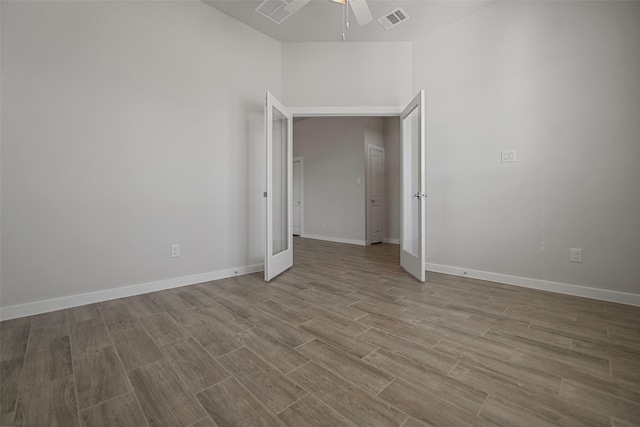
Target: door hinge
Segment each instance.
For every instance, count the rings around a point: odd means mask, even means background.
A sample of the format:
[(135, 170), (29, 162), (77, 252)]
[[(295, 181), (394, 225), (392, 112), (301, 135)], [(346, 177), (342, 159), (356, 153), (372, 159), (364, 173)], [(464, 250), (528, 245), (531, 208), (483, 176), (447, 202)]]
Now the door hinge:
[(265, 192), (267, 191), (263, 192), (263, 197), (266, 198), (267, 196), (267, 192)]

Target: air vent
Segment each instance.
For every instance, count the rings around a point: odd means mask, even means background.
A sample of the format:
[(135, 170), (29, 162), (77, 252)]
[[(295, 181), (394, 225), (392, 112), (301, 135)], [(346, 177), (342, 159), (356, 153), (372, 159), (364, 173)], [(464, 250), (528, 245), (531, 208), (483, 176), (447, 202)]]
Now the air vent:
[(392, 28), (409, 19), (409, 17), (406, 13), (402, 8), (398, 8), (393, 11), (389, 13), (382, 17), (378, 18), (378, 22), (386, 29), (388, 30)]
[(279, 24), (288, 18), (292, 13), (287, 10), (286, 7), (292, 0), (263, 0), (255, 10), (255, 11), (276, 23)]

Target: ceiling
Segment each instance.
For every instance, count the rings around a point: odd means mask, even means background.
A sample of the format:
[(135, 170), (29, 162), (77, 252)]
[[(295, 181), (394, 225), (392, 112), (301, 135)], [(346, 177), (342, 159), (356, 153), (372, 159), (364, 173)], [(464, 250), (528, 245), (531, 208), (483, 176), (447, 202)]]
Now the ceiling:
[[(360, 28), (350, 11), (350, 29), (346, 31), (346, 42), (357, 42), (413, 41), (452, 22), (492, 4), (494, 0), (367, 0), (374, 20)], [(278, 24), (254, 11), (261, 1), (257, 0), (204, 0), (205, 3), (271, 37), (282, 42), (338, 42), (342, 40), (343, 26), (343, 6), (329, 0), (312, 0), (296, 13)], [(387, 14), (400, 6), (410, 18), (387, 31), (376, 19)]]

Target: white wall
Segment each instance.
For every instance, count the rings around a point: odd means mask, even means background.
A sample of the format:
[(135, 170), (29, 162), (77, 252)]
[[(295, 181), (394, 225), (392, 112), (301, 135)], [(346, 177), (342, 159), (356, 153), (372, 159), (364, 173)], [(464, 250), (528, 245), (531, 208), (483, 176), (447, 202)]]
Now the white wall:
[[(264, 187), (263, 91), (281, 92), (281, 44), (247, 27), (200, 2), (2, 2), (2, 307), (158, 281), (260, 264), (263, 257)], [(169, 244), (181, 244), (182, 256), (173, 259), (169, 257)]]
[(284, 103), (289, 106), (317, 107), (332, 106), (401, 106), (409, 102), (412, 96), (411, 91), (411, 42), (384, 43), (283, 43), (282, 75)]
[(384, 122), (382, 117), (364, 117), (363, 125), (364, 135), (364, 139), (365, 149), (367, 145), (373, 145), (384, 148), (385, 143), (384, 138)]
[[(430, 263), (588, 287), (640, 294), (640, 275), (637, 266), (640, 255), (640, 122), (638, 115), (640, 108), (640, 2), (500, 2), (454, 23), (414, 43), (413, 60), (413, 88), (427, 90), (428, 196), (428, 259)], [(500, 164), (500, 150), (517, 149), (518, 162)], [(569, 263), (570, 247), (583, 248), (583, 264)]]
[(294, 123), (294, 157), (304, 157), (304, 224), (303, 237), (311, 237), (357, 244), (364, 244), (366, 239), (365, 228), (365, 167), (364, 146), (365, 134), (364, 129), (367, 118), (359, 117), (321, 117), (302, 120)]

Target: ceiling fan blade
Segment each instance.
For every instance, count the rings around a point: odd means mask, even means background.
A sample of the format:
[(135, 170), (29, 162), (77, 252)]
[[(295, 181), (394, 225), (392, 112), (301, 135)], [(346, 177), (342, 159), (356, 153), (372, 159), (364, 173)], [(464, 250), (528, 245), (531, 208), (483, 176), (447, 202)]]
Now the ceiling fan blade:
[(348, 2), (351, 6), (351, 8), (359, 25), (359, 26), (363, 26), (367, 24), (373, 20), (373, 18), (366, 0), (349, 0)]
[(311, 0), (292, 0), (289, 4), (284, 7), (285, 11), (290, 12), (288, 13), (293, 14), (297, 12), (309, 2)]

